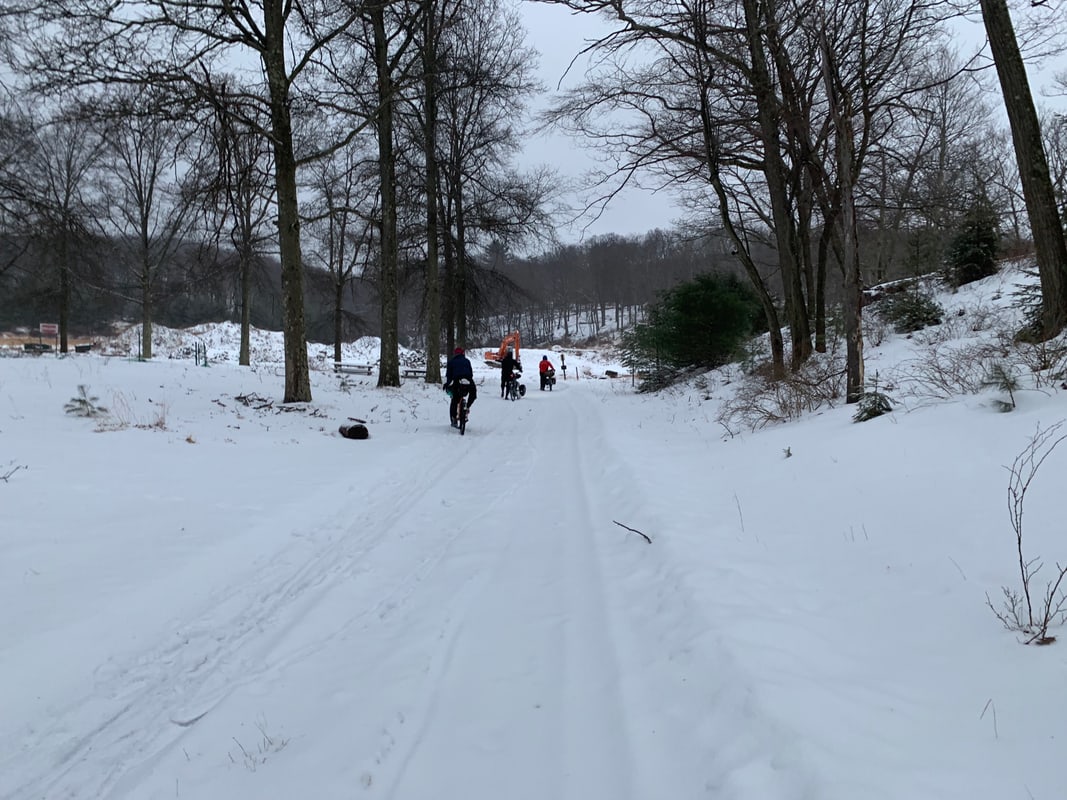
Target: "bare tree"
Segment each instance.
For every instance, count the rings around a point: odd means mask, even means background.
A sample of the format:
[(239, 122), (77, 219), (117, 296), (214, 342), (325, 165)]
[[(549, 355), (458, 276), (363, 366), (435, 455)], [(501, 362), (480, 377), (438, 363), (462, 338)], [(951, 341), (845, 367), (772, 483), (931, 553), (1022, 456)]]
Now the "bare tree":
[(109, 202), (105, 205), (109, 232), (132, 279), (127, 296), (139, 305), (141, 313), (141, 352), (144, 358), (152, 358), (152, 332), (154, 305), (166, 277), (173, 279), (174, 259), (194, 226), (198, 195), (194, 187), (195, 171), (187, 160), (190, 132), (148, 110), (143, 112), (136, 108), (147, 99), (141, 95), (127, 96), (127, 113), (111, 120), (106, 135), (106, 147), (102, 154), (102, 173)]
[(865, 277), (873, 284), (928, 270), (938, 263), (962, 211), (961, 202), (976, 181), (991, 182), (1003, 160), (997, 131), (992, 122), (990, 110), (983, 101), (983, 87), (972, 74), (962, 72), (964, 66), (956, 54), (940, 48), (924, 61), (925, 67), (917, 76), (920, 90), (911, 94), (892, 128), (880, 132), (872, 140), (865, 171), (858, 176), (858, 209), (864, 226), (872, 231), (866, 247), (871, 254), (864, 264)]
[(221, 91), (214, 92), (209, 82), (205, 87), (205, 100), (213, 113), (204, 132), (218, 167), (214, 178), (208, 181), (205, 202), (210, 218), (208, 224), (218, 237), (225, 235), (237, 258), (237, 289), (240, 330), (239, 365), (250, 366), (250, 350), (251, 304), (253, 273), (271, 239), (266, 232), (269, 217), (276, 209), (274, 202), (270, 142), (259, 133), (264, 127), (250, 125), (246, 119), (250, 109), (235, 107), (232, 93), (223, 86)]
[[(608, 177), (626, 182), (639, 172), (687, 194), (689, 208), (713, 207), (734, 251), (762, 296), (770, 329), (777, 330), (775, 302), (751, 253), (768, 241), (774, 244), (781, 300), (791, 339), (790, 364), (794, 369), (811, 354), (813, 332), (819, 349), (825, 348), (825, 265), (831, 256), (859, 286), (855, 213), (844, 208), (852, 197), (872, 141), (889, 130), (916, 84), (913, 75), (940, 20), (929, 3), (847, 0), (831, 3), (744, 0), (650, 5), (622, 0), (563, 0), (570, 8), (590, 13), (609, 12), (620, 26), (590, 47), (606, 67), (557, 105), (555, 115), (610, 153)], [(855, 379), (859, 380), (861, 356), (853, 357)], [(848, 302), (858, 311), (858, 289)], [(781, 363), (772, 339), (772, 361)]]
[(368, 267), (377, 263), (378, 244), (376, 234), (380, 218), (379, 189), (376, 161), (354, 143), (319, 162), (311, 169), (315, 180), (309, 187), (315, 196), (305, 207), (312, 243), (308, 250), (310, 259), (322, 266), (331, 276), (334, 295), (334, 359), (340, 361), (345, 319), (344, 302), (345, 292)]
[(444, 308), (448, 345), (467, 345), (468, 327), (478, 296), (475, 255), (478, 246), (492, 240), (509, 243), (541, 232), (548, 226), (543, 212), (551, 194), (550, 177), (543, 171), (521, 176), (509, 164), (519, 150), (521, 130), (518, 124), (527, 98), (539, 87), (533, 75), (535, 52), (524, 45), (525, 34), (517, 14), (493, 0), (484, 1), (464, 8), (463, 16), (455, 21), (447, 37), (447, 61), (442, 61), (439, 86), (442, 198), (440, 221), (444, 232), (445, 294)]
[(440, 117), (439, 96), (441, 89), (441, 74), (447, 62), (447, 42), (443, 41), (464, 4), (455, 0), (424, 0), (421, 30), (418, 39), (418, 47), (421, 58), (422, 86), (420, 101), (415, 104), (415, 115), (419, 122), (419, 136), (423, 156), (425, 221), (425, 256), (424, 293), (426, 344), (426, 383), (436, 384), (441, 382), (440, 358), (442, 325), (441, 310), (441, 195), (439, 140)]
[[(380, 349), (378, 387), (400, 386), (398, 343), (398, 255), (396, 161), (394, 146), (394, 118), (398, 97), (398, 71), (412, 34), (404, 28), (404, 17), (400, 26), (387, 26), (386, 10), (391, 5), (388, 0), (372, 0), (364, 9), (372, 34), (373, 59), (376, 71), (377, 110), (374, 118), (378, 141), (379, 190), (381, 208), (380, 235), (381, 250), (379, 262), (378, 287), (380, 302)], [(399, 30), (400, 42), (394, 40)]]
[(33, 137), (30, 118), (16, 102), (6, 99), (0, 107), (0, 278), (4, 277), (15, 268), (27, 250), (29, 241), (27, 230), (31, 214), (30, 202), (32, 193), (26, 183), (25, 163), (31, 157)]
[(1016, 457), (1009, 469), (1008, 504), (1010, 523), (1016, 539), (1016, 551), (1021, 587), (1021, 591), (1006, 586), (1002, 587), (1003, 601), (999, 610), (987, 595), (987, 604), (1008, 630), (1023, 633), (1025, 643), (1043, 645), (1053, 643), (1057, 637), (1048, 635), (1050, 625), (1063, 623), (1067, 617), (1067, 597), (1061, 588), (1067, 578), (1067, 567), (1057, 563), (1051, 578), (1046, 583), (1044, 594), (1039, 599), (1034, 597), (1035, 578), (1045, 563), (1038, 557), (1027, 559), (1024, 554), (1023, 537), (1023, 514), (1026, 496), (1031, 484), (1044, 462), (1067, 436), (1061, 432), (1063, 420), (1045, 428), (1038, 428), (1027, 445)]
[(856, 403), (862, 398), (865, 390), (863, 352), (861, 281), (856, 226), (855, 187), (856, 179), (854, 170), (856, 160), (853, 121), (855, 111), (850, 93), (846, 87), (836, 59), (830, 48), (829, 39), (825, 32), (822, 38), (823, 66), (830, 117), (834, 126), (837, 182), (837, 189), (840, 199), (837, 220), (840, 232), (840, 256), (844, 278), (845, 294), (843, 306), (844, 330), (846, 341), (846, 403)]
[(68, 352), (72, 285), (80, 250), (78, 244), (86, 242), (91, 203), (89, 198), (91, 172), (98, 162), (103, 146), (103, 141), (98, 131), (78, 108), (60, 111), (52, 120), (41, 120), (31, 125), (33, 146), (30, 157), (24, 164), (25, 181), (32, 194), (32, 205), (35, 210), (34, 230), (50, 242), (57, 283), (59, 338), (60, 352)]
[(1041, 135), (1041, 129), (1006, 0), (981, 0), (982, 15), (1001, 86), (1010, 126), (1035, 248), (1041, 285), (1041, 312), (1036, 329), (1039, 339), (1054, 338), (1067, 324), (1067, 243), (1057, 207), (1052, 181)]
[(1050, 175), (1057, 203), (1063, 214), (1067, 216), (1067, 114), (1045, 114), (1042, 120), (1042, 128), (1045, 148), (1048, 156)]

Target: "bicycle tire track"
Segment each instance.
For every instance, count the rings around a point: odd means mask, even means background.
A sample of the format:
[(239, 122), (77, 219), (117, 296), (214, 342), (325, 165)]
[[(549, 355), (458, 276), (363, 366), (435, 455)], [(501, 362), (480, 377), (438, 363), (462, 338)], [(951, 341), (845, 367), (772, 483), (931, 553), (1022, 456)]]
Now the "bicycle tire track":
[[(450, 446), (440, 446), (437, 466), (423, 471), (418, 481), (397, 481), (394, 475), (382, 477), (382, 485), (400, 485), (401, 489), (381, 492), (379, 499), (350, 500), (320, 520), (307, 522), (319, 531), (313, 536), (297, 537), (246, 579), (215, 594), (199, 615), (179, 623), (183, 633), (176, 642), (169, 636), (137, 655), (97, 668), (93, 694), (54, 710), (47, 725), (14, 732), (20, 746), (10, 749), (12, 759), (20, 759), (22, 782), (0, 796), (15, 798), (99, 798), (108, 796), (124, 775), (166, 748), (184, 729), (180, 721), (203, 717), (238, 686), (252, 682), (265, 670), (262, 656), (300, 620), (329, 588), (358, 574), (369, 553), (386, 542), (428, 487), (448, 478)], [(424, 558), (399, 579), (391, 579), (396, 593), (404, 591), (428, 565)], [(379, 612), (388, 601), (384, 596), (378, 607), (365, 609), (363, 617)], [(94, 717), (98, 720), (86, 729), (85, 719)]]
[[(512, 509), (480, 514), (478, 522), (507, 532), (506, 540), (484, 562), (484, 574), (449, 595), (463, 598), (452, 604), (416, 702), (418, 719), (404, 711), (404, 740), (391, 727), (388, 760), (376, 764), (375, 785), (387, 800), (415, 800), (429, 795), (506, 796), (510, 798), (635, 798), (628, 766), (638, 754), (620, 731), (628, 730), (617, 656), (590, 531), (593, 524), (589, 504), (579, 497), (547, 530), (539, 530), (535, 520), (517, 527)], [(502, 435), (501, 450), (519, 454), (525, 482), (563, 493), (568, 500), (585, 479), (578, 414), (571, 413), (565, 426), (543, 415), (536, 423)], [(494, 652), (493, 643), (517, 632), (522, 632), (514, 652)], [(442, 598), (430, 595), (414, 599), (426, 613), (442, 603)], [(504, 463), (498, 468), (496, 480), (516, 481)], [(467, 705), (470, 697), (480, 697), (477, 708)], [(491, 539), (495, 535), (482, 529), (481, 536)], [(555, 424), (549, 437), (543, 426)]]

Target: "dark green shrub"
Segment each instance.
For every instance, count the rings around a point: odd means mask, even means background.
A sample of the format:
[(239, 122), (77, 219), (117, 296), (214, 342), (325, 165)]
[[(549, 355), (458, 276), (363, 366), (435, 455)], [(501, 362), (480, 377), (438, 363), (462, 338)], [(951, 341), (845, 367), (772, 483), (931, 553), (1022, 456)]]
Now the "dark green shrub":
[(948, 281), (952, 286), (957, 287), (993, 275), (997, 272), (996, 258), (1000, 237), (997, 216), (988, 198), (982, 190), (975, 197), (961, 221), (960, 229), (952, 241), (947, 257)]
[(929, 294), (916, 290), (888, 296), (880, 302), (879, 313), (893, 328), (898, 333), (908, 333), (942, 323), (944, 310)]
[(729, 362), (738, 351), (741, 344), (759, 330), (763, 317), (762, 308), (753, 290), (738, 277), (730, 275), (703, 274), (668, 291), (649, 311), (648, 322), (634, 329), (626, 338), (624, 345), (628, 361), (639, 371), (657, 375), (659, 383), (672, 373), (685, 368), (712, 368)]
[(667, 388), (677, 381), (680, 373), (676, 370), (661, 366), (655, 367), (650, 371), (646, 373), (642, 373), (642, 379), (637, 388), (638, 393), (653, 393)]

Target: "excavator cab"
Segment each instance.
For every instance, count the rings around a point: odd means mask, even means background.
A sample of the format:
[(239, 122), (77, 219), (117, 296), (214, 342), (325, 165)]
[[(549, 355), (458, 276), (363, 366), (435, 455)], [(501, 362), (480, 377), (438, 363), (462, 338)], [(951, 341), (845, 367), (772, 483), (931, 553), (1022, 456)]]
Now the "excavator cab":
[(484, 360), (487, 365), (499, 367), (501, 361), (509, 349), (513, 350), (514, 359), (519, 360), (520, 344), (520, 335), (518, 331), (513, 331), (505, 336), (498, 351), (485, 351)]

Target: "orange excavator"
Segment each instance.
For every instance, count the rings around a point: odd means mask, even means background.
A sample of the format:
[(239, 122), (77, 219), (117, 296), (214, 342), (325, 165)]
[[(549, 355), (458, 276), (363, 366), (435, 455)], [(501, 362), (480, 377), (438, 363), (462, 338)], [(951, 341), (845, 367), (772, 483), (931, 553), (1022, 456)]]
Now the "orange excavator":
[(509, 349), (511, 349), (516, 360), (519, 360), (520, 342), (520, 335), (518, 331), (513, 331), (505, 336), (498, 351), (485, 351), (484, 358), (486, 364), (490, 366), (499, 366), (502, 359)]

